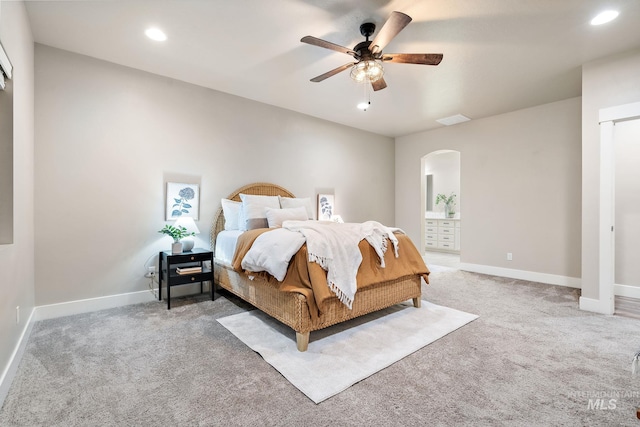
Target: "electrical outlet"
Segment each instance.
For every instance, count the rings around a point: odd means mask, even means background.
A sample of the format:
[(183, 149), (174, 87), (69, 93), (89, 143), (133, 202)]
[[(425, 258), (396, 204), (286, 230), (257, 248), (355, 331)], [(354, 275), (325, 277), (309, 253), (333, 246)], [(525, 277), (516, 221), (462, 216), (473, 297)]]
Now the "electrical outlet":
[(512, 261), (513, 258), (512, 253), (508, 252), (510, 253), (507, 253), (507, 259), (508, 261)]
[(156, 267), (154, 266), (148, 266), (147, 268), (147, 272), (144, 277), (148, 278), (152, 278), (155, 277), (156, 271)]
[(20, 307), (18, 306), (16, 306), (16, 324), (19, 324), (20, 320)]

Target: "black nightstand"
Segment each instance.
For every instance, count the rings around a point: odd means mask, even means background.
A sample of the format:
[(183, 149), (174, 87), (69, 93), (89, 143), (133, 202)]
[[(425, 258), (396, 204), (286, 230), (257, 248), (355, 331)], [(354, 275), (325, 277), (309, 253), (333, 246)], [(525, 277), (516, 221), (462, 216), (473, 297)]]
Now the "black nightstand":
[[(210, 281), (211, 300), (214, 300), (214, 290), (212, 266), (213, 266), (213, 251), (195, 248), (192, 251), (184, 252), (180, 254), (172, 254), (171, 251), (163, 251), (159, 253), (159, 300), (162, 300), (162, 291), (163, 281), (165, 281), (167, 292), (167, 308), (170, 309), (170, 291), (172, 286), (181, 285), (200, 282), (201, 292), (203, 294), (203, 281)], [(178, 274), (176, 270), (178, 268), (198, 267), (202, 268), (201, 272), (190, 274)], [(209, 266), (204, 265), (204, 261), (209, 261)]]

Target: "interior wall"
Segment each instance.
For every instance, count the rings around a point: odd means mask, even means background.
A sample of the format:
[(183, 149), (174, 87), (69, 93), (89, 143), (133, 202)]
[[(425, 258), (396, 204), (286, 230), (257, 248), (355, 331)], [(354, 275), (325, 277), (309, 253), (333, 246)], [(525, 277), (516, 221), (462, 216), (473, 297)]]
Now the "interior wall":
[(448, 196), (452, 193), (456, 194), (456, 198), (455, 213), (461, 213), (460, 172), (460, 153), (455, 151), (446, 151), (448, 152), (431, 153), (425, 157), (424, 166), (425, 164), (425, 174), (433, 174), (433, 190), (432, 201), (433, 211), (444, 212), (444, 206), (441, 202), (438, 206), (435, 200), (438, 194), (444, 194)]
[(335, 193), (335, 211), (346, 221), (376, 220), (389, 225), (394, 225), (394, 140), (212, 90), (46, 46), (36, 45), (36, 245), (36, 304), (40, 305), (123, 293), (147, 289), (144, 264), (170, 246), (171, 239), (158, 233), (164, 224), (165, 181), (201, 184), (200, 219), (197, 224), (202, 234), (196, 237), (196, 246), (208, 248), (210, 224), (222, 198), (245, 184), (262, 181), (280, 184), (300, 197), (315, 197), (319, 193)]
[[(421, 158), (430, 152), (446, 149), (459, 151), (461, 156), (461, 186), (464, 190), (464, 238), (461, 243), (461, 262), (580, 278), (580, 97), (562, 101), (402, 137), (396, 139), (396, 225), (408, 233), (414, 241), (419, 241), (421, 215), (424, 209), (420, 206)], [(513, 261), (507, 261), (506, 253), (513, 253)]]
[(600, 131), (598, 122), (600, 109), (636, 102), (640, 101), (640, 86), (638, 78), (640, 74), (640, 48), (628, 52), (594, 61), (583, 65), (582, 80), (582, 270), (582, 298), (599, 299), (599, 191), (600, 169), (599, 165), (600, 153), (599, 149)]
[[(14, 244), (0, 245), (0, 374), (4, 372), (17, 345), (27, 325), (27, 321), (34, 308), (34, 211), (33, 186), (34, 162), (33, 158), (34, 136), (34, 112), (33, 41), (26, 11), (23, 2), (0, 1), (0, 39), (14, 67), (13, 87), (14, 93), (14, 113), (13, 117), (14, 137), (13, 159), (14, 163)], [(20, 306), (20, 318), (17, 323), (16, 310)]]
[(640, 264), (637, 259), (640, 252), (640, 193), (639, 189), (640, 175), (640, 119), (617, 123), (614, 128), (615, 174), (615, 284), (640, 287)]

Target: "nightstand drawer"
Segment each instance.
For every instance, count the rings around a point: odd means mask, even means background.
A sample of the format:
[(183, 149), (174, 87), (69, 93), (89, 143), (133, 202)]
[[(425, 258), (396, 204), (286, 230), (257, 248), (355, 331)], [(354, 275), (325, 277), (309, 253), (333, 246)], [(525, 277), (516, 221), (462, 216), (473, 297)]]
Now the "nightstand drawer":
[(438, 225), (438, 221), (434, 219), (427, 219), (426, 221), (425, 219), (425, 224), (427, 227), (430, 226), (436, 226)]
[(437, 240), (437, 234), (426, 234), (425, 236), (425, 240), (429, 241), (432, 240)]
[(438, 228), (434, 226), (430, 226), (432, 227), (426, 227), (425, 229), (425, 233), (432, 234), (437, 234), (438, 230)]
[(171, 255), (171, 264), (180, 264), (192, 262), (196, 262), (210, 260), (210, 255), (207, 253), (185, 253), (181, 254)]
[(209, 281), (213, 280), (213, 276), (210, 270), (206, 270), (201, 273), (192, 274), (180, 275), (172, 271), (171, 277), (171, 285), (177, 285), (191, 283), (196, 283), (204, 281)]
[(451, 228), (440, 227), (438, 230), (438, 234), (440, 235), (445, 234), (449, 234), (453, 235), (455, 232), (455, 228), (451, 227)]
[(429, 240), (425, 241), (425, 246), (428, 247), (434, 248), (438, 247), (438, 242), (435, 240)]

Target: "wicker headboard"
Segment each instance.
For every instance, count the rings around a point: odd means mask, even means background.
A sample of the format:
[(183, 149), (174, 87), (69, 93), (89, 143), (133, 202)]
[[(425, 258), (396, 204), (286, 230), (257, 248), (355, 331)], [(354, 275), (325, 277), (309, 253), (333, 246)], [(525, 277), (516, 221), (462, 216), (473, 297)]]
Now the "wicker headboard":
[[(253, 183), (240, 188), (228, 196), (227, 199), (236, 201), (240, 201), (240, 193), (255, 195), (279, 196), (288, 197), (295, 197), (292, 193), (280, 186), (268, 183)], [(225, 221), (221, 206), (216, 212), (213, 221), (211, 231), (211, 246), (212, 250), (215, 250), (215, 243), (217, 234), (224, 229)]]

